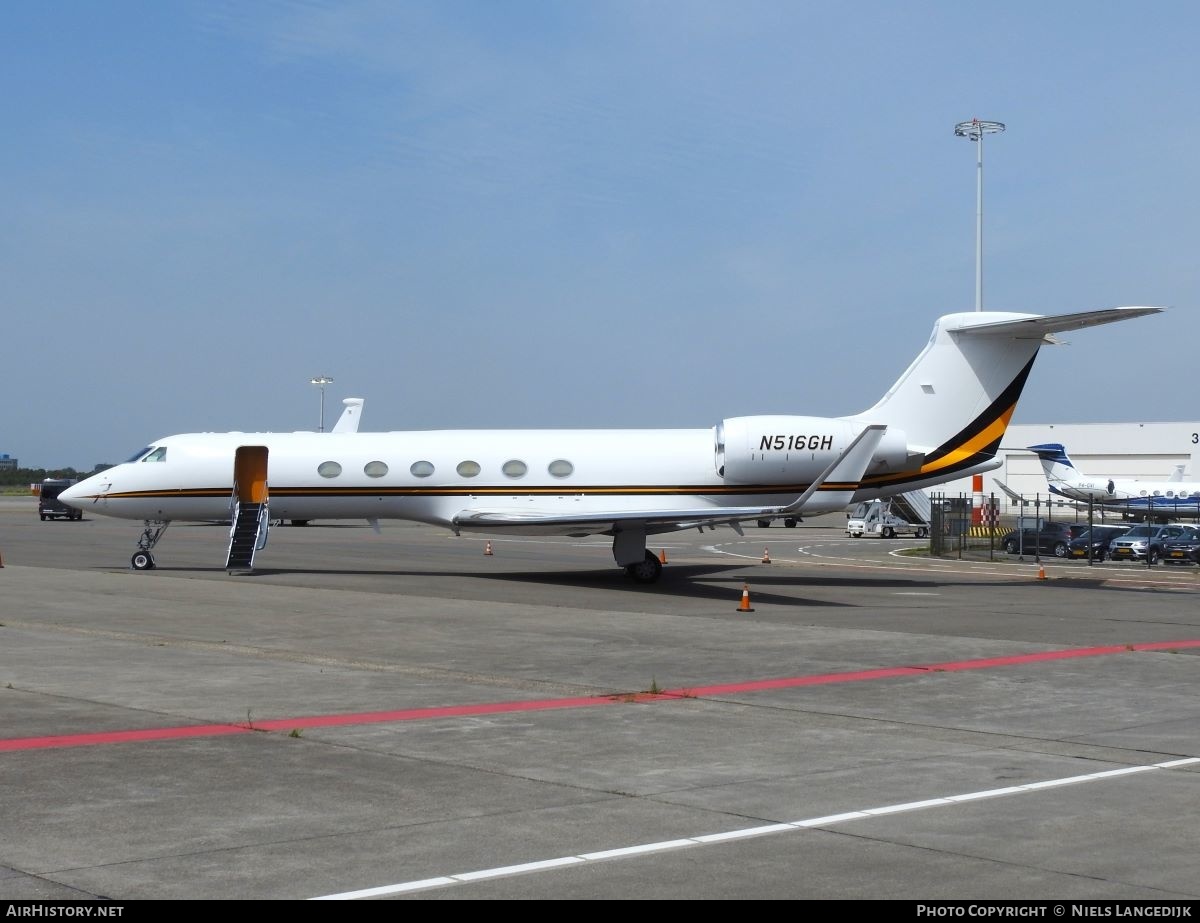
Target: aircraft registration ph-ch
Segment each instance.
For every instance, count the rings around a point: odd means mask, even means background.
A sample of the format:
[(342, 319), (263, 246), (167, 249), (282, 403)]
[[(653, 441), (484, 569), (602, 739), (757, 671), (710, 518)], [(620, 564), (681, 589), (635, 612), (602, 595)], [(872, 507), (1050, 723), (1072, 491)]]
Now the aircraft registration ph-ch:
[(1161, 312), (1159, 307), (1120, 307), (1052, 316), (1006, 312), (952, 313), (939, 318), (924, 349), (874, 406), (858, 414), (836, 417), (773, 415), (728, 417), (709, 429), (514, 429), (358, 432), (357, 420), (327, 432), (181, 434), (158, 439), (132, 457), (69, 488), (59, 499), (84, 512), (143, 521), (143, 531), (130, 564), (138, 571), (155, 567), (152, 551), (172, 520), (231, 522), (226, 568), (230, 574), (252, 572), (255, 552), (265, 547), (270, 521), (343, 520), (407, 520), (444, 526), (455, 532), (611, 537), (614, 560), (633, 580), (652, 584), (661, 574), (661, 562), (647, 547), (648, 535), (730, 526), (741, 535), (744, 521), (811, 516), (953, 480), (1000, 466), (996, 453), (1041, 345), (1058, 342), (1054, 334)]

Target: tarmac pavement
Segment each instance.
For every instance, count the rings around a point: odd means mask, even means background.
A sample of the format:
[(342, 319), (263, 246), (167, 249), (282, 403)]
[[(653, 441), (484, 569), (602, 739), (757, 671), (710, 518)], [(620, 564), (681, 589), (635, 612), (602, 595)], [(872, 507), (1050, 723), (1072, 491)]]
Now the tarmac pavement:
[(222, 569), (227, 526), (174, 523), (156, 550), (157, 569), (138, 573), (127, 567), (141, 524), (104, 519), (39, 522), (34, 500), (2, 499), (0, 516), (0, 900), (583, 899), (833, 899), (1195, 902), (1200, 892), (1195, 806), (1200, 799), (1200, 570), (1017, 560), (1002, 555), (936, 559), (894, 553), (924, 542), (847, 539), (836, 522), (662, 535), (663, 579), (649, 588), (630, 582), (613, 563), (606, 540), (494, 538), (461, 537), (414, 524), (276, 526), (251, 575), (231, 576)]

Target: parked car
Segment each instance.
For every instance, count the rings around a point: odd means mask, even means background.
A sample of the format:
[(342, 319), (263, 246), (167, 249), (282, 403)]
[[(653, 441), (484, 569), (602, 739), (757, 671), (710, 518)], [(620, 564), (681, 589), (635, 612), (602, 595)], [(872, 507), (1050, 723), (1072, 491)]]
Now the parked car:
[(1085, 531), (1069, 543), (1068, 557), (1076, 559), (1089, 559), (1095, 562), (1103, 562), (1108, 556), (1109, 545), (1111, 540), (1128, 532), (1131, 526), (1114, 524), (1098, 524)]
[(1187, 525), (1185, 533), (1174, 539), (1170, 540), (1165, 544), (1162, 554), (1162, 560), (1164, 564), (1180, 564), (1185, 565), (1200, 564), (1200, 528)]
[(1011, 531), (1003, 536), (1000, 541), (1000, 546), (1007, 554), (1024, 554), (1049, 553), (1057, 557), (1064, 558), (1068, 556), (1070, 542), (1079, 534), (1087, 529), (1086, 524), (1074, 525), (1063, 522), (1046, 522), (1039, 528), (1026, 528)]
[(1109, 550), (1109, 558), (1114, 561), (1145, 561), (1152, 566), (1159, 561), (1166, 545), (1191, 531), (1191, 527), (1175, 524), (1162, 525), (1150, 524), (1143, 524), (1133, 527), (1123, 535), (1111, 540)]

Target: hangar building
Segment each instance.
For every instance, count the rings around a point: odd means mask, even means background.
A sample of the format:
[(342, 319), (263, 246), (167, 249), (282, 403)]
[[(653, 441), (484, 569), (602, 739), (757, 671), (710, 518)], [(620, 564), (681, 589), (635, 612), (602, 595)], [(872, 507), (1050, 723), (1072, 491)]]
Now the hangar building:
[[(1194, 464), (1194, 453), (1200, 454), (1200, 421), (1185, 422), (1011, 424), (1003, 437), (998, 455), (1003, 461), (1001, 466), (982, 475), (984, 498), (995, 494), (1001, 513), (1016, 513), (1017, 506), (995, 482), (1000, 480), (1011, 490), (1031, 499), (1038, 495), (1044, 504), (1049, 490), (1038, 457), (1027, 450), (1028, 446), (1049, 443), (1061, 443), (1074, 464), (1083, 474), (1094, 477), (1130, 478), (1151, 481), (1166, 481), (1182, 464), (1184, 480), (1200, 481), (1200, 472)], [(969, 497), (974, 490), (970, 476), (927, 491), (932, 495), (940, 493), (947, 497)]]

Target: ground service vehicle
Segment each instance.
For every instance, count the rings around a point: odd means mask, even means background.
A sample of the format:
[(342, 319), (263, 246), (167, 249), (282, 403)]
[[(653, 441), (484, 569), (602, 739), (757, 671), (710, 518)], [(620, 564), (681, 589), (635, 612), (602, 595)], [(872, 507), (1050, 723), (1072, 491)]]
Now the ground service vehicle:
[(38, 511), (42, 521), (60, 518), (72, 520), (82, 520), (82, 511), (69, 506), (58, 499), (60, 493), (76, 483), (78, 479), (59, 479), (47, 478), (40, 484)]
[(886, 538), (892, 538), (902, 535), (912, 535), (918, 538), (926, 537), (929, 532), (929, 524), (924, 522), (911, 522), (893, 512), (890, 500), (876, 500), (862, 503), (852, 512), (847, 515), (846, 536), (859, 537), (866, 535), (874, 535)]

